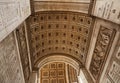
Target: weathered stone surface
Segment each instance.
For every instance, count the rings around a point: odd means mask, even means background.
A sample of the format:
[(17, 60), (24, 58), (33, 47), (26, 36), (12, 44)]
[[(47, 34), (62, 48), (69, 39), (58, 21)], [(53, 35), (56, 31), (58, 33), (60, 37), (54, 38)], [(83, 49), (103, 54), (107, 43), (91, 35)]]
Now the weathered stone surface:
[(95, 0), (93, 11), (93, 15), (104, 19), (109, 20), (116, 23), (120, 24), (120, 5), (119, 7), (120, 0)]
[(89, 10), (90, 0), (84, 1), (80, 1), (78, 0), (79, 1), (74, 0), (76, 1), (72, 0), (66, 0), (68, 1), (59, 0), (51, 0), (53, 1), (47, 0), (34, 0), (34, 6), (35, 12), (44, 11), (71, 11), (85, 13), (87, 14)]
[(20, 62), (20, 61), (16, 48), (17, 50), (15, 40), (13, 33), (10, 34), (10, 35), (5, 38), (1, 43), (0, 41), (0, 83), (24, 83), (24, 78), (22, 74), (23, 73), (21, 69)]
[(0, 41), (1, 41), (10, 33), (20, 24), (23, 22), (21, 21), (24, 21), (30, 14), (30, 5), (29, 0), (1, 0), (0, 3)]
[[(105, 81), (105, 83), (119, 83), (120, 81), (120, 60), (119, 56), (120, 50), (120, 32), (119, 30), (119, 34), (117, 42), (115, 46), (115, 48), (114, 52), (111, 57), (109, 61), (109, 65), (107, 66), (107, 70), (105, 72), (104, 76), (103, 81)], [(102, 83), (102, 82), (101, 81), (101, 83)]]

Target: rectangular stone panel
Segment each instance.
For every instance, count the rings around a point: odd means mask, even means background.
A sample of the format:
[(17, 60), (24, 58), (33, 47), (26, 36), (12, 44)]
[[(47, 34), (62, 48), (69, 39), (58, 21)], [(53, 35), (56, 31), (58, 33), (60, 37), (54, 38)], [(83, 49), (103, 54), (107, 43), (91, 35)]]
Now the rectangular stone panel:
[[(23, 21), (29, 16), (31, 12), (30, 11), (30, 0), (1, 0), (0, 3), (0, 36), (1, 34), (0, 38), (0, 42), (1, 41), (9, 34), (16, 28), (18, 28), (16, 27), (22, 23), (22, 21)], [(3, 32), (4, 30), (4, 34)]]
[(55, 1), (33, 1), (36, 2), (34, 4), (35, 8), (34, 6), (35, 10), (35, 12), (44, 11), (51, 11), (49, 10), (56, 11), (72, 11), (77, 12), (88, 13), (89, 7), (90, 2), (83, 2), (85, 1), (81, 2), (74, 2), (72, 3), (68, 1), (69, 2), (63, 2), (65, 1), (61, 2), (57, 1), (59, 2)]
[(116, 23), (120, 24), (120, 5), (119, 7), (120, 0), (95, 0), (93, 11), (93, 13), (92, 11), (93, 15), (104, 19), (109, 20)]
[(112, 64), (108, 74), (110, 77), (114, 82), (115, 83), (119, 83), (120, 81), (120, 65), (114, 61)]
[(106, 61), (106, 59), (108, 55), (109, 49), (111, 45), (112, 41), (111, 41), (114, 37), (116, 31), (114, 29), (110, 29), (106, 27), (100, 26), (100, 27), (97, 39), (93, 54), (90, 66), (90, 69), (89, 69), (92, 75), (96, 80), (99, 79), (100, 74), (102, 70), (102, 68), (103, 68)]

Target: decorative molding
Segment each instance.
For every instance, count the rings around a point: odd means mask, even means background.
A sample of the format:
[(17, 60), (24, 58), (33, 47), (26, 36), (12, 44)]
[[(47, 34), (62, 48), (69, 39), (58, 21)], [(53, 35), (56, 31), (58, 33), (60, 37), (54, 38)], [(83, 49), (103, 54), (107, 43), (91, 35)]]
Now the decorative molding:
[(71, 66), (68, 64), (67, 65), (68, 78), (69, 82), (67, 83), (78, 83), (78, 78), (77, 75), (78, 77), (78, 72), (75, 70), (77, 69), (75, 69)]
[(90, 2), (88, 1), (87, 3), (86, 1), (80, 2), (76, 1), (78, 2), (69, 2), (65, 1), (67, 2), (63, 1), (36, 1), (34, 0), (34, 6), (35, 12), (46, 11), (71, 11), (75, 12), (86, 13), (87, 15), (88, 11)]
[[(78, 62), (77, 62), (73, 59), (65, 56), (59, 55), (54, 55), (52, 56), (46, 57), (46, 58), (41, 60), (39, 63), (35, 65), (37, 68), (40, 68), (45, 65), (49, 63), (56, 62), (61, 62), (71, 65), (74, 69), (79, 70), (79, 66)], [(78, 71), (77, 70), (77, 72), (78, 72)]]

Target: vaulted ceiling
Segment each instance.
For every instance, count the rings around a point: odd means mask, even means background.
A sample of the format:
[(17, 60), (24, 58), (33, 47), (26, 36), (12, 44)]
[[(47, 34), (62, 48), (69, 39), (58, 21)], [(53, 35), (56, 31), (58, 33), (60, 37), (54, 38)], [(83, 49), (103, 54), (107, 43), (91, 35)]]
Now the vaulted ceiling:
[(48, 55), (57, 54), (61, 54), (65, 55), (69, 57), (71, 57), (78, 60), (82, 63), (84, 64), (85, 62), (88, 49), (90, 39), (92, 30), (91, 23), (92, 25), (92, 18), (85, 14), (72, 12), (65, 12), (51, 11), (49, 12), (38, 12), (33, 16), (31, 16), (28, 20), (28, 25), (29, 39), (31, 47), (32, 55), (34, 64), (42, 58), (47, 56)]
[[(87, 81), (91, 83), (118, 83), (120, 79), (119, 73), (120, 69), (120, 26), (119, 28), (120, 20), (120, 8), (119, 4), (120, 0), (61, 0), (0, 0), (0, 83), (30, 83), (36, 83), (33, 80), (42, 81), (45, 83), (71, 83), (77, 81), (73, 81), (74, 76), (74, 67), (77, 74), (81, 77), (78, 77), (82, 83), (86, 83)], [(65, 73), (69, 74), (69, 82), (66, 81)], [(37, 75), (32, 77), (31, 73), (35, 73)], [(31, 4), (31, 10), (29, 9)], [(38, 77), (41, 76), (41, 80)], [(47, 63), (47, 68), (45, 67)], [(68, 64), (68, 66), (65, 65)], [(68, 70), (65, 69), (68, 68)]]
[(68, 64), (66, 64), (62, 62), (52, 62), (54, 63), (50, 63), (45, 65), (41, 68), (39, 73), (40, 75), (40, 80), (41, 78), (40, 83), (69, 83), (78, 82), (77, 76), (77, 72), (76, 71), (73, 67)]

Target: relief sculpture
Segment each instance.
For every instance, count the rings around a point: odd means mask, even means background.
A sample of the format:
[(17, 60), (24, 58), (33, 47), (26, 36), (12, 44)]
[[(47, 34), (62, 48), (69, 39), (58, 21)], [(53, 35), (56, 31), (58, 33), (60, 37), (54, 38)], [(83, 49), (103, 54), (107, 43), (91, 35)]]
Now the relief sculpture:
[(107, 56), (107, 52), (108, 52), (110, 47), (109, 47), (111, 43), (111, 41), (113, 37), (115, 32), (113, 31), (115, 30), (111, 30), (102, 26), (101, 25), (100, 29), (96, 43), (96, 44), (93, 55), (92, 60), (90, 67), (90, 71), (95, 79), (98, 79), (100, 75), (100, 73), (102, 69), (102, 67), (103, 67)]
[(21, 26), (16, 30), (16, 32), (18, 40), (19, 49), (21, 58), (21, 60), (23, 68), (24, 75), (26, 83), (28, 82), (29, 76), (30, 74), (29, 61), (27, 49), (27, 46), (25, 32), (25, 28), (24, 24), (19, 25)]

